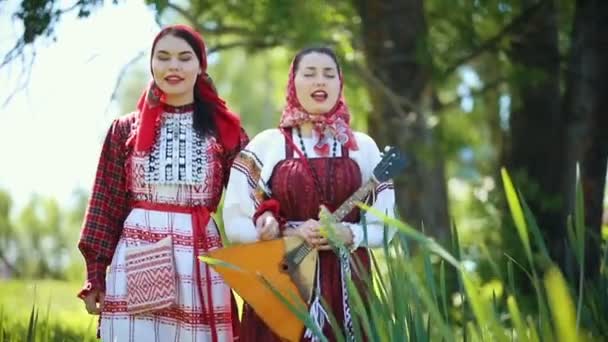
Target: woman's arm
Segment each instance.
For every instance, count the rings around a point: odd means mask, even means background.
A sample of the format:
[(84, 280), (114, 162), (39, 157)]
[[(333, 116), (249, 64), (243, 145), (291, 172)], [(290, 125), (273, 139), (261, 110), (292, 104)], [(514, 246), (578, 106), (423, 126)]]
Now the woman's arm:
[(130, 130), (133, 117), (129, 116), (114, 121), (107, 134), (101, 151), (93, 188), (86, 212), (78, 246), (85, 259), (87, 271), (87, 278), (84, 287), (78, 296), (83, 298), (93, 291), (105, 292), (105, 281), (106, 269), (111, 261), (119, 238), (122, 231), (124, 221), (129, 212), (128, 195), (125, 170), (126, 149), (125, 144)]
[[(370, 211), (366, 212), (362, 212), (362, 220), (358, 223), (345, 223), (351, 229), (353, 236), (353, 247), (363, 246), (373, 248), (384, 246), (385, 238), (387, 243), (391, 240), (395, 233), (394, 228), (389, 228), (385, 233), (385, 224), (383, 220)], [(361, 169), (363, 182), (369, 180), (372, 175), (373, 170), (380, 161), (381, 157), (380, 151), (372, 138), (362, 133), (357, 132), (356, 137), (360, 150), (356, 159)], [(378, 184), (370, 196), (368, 202), (375, 211), (381, 213), (387, 217), (394, 218), (395, 198), (394, 186), (392, 180)]]
[(269, 130), (257, 135), (236, 157), (231, 168), (224, 202), (223, 215), (225, 231), (226, 235), (231, 242), (238, 243), (248, 243), (258, 241), (258, 236), (253, 219), (257, 209), (266, 198), (261, 176), (262, 172), (264, 155), (276, 145), (272, 141), (276, 132)]

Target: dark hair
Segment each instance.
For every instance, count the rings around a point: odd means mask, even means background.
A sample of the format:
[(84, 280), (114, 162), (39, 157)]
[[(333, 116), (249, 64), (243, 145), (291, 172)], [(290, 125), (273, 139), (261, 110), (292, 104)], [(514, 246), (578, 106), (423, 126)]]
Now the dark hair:
[[(205, 77), (205, 75), (197, 75), (197, 79), (194, 86), (194, 102), (193, 125), (194, 130), (202, 137), (209, 135), (216, 135), (217, 131), (214, 119), (215, 111), (215, 106), (213, 103), (206, 101), (200, 97), (200, 93), (198, 87), (198, 77)], [(203, 52), (198, 40), (187, 31), (174, 28), (170, 28), (160, 33), (156, 41), (160, 40), (163, 36), (171, 35), (182, 39), (188, 43), (201, 63), (206, 57)]]
[(337, 57), (335, 53), (331, 48), (323, 46), (315, 46), (313, 47), (308, 47), (301, 50), (297, 53), (294, 59), (294, 72), (298, 70), (299, 64), (302, 58), (306, 55), (311, 53), (315, 53), (324, 54), (328, 56), (335, 62), (337, 69), (338, 73), (340, 73), (340, 65)]

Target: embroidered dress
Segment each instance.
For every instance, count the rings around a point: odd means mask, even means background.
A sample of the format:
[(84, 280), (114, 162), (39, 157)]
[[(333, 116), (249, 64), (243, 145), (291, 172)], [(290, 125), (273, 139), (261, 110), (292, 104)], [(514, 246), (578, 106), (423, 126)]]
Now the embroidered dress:
[[(355, 152), (339, 145), (335, 150), (335, 156), (322, 156), (313, 151), (319, 137), (301, 138), (309, 155), (309, 162), (318, 175), (323, 194), (322, 199), (316, 188), (315, 182), (299, 156), (277, 128), (261, 132), (240, 153), (233, 164), (224, 204), (224, 221), (228, 238), (234, 242), (244, 243), (256, 241), (257, 237), (252, 218), (258, 207), (265, 199), (264, 193), (271, 193), (273, 199), (279, 200), (282, 217), (294, 223), (318, 218), (319, 205), (323, 204), (334, 209), (350, 196), (362, 183), (370, 178), (373, 169), (380, 159), (379, 150), (371, 138), (361, 133), (353, 133), (359, 148)], [(331, 251), (321, 251), (319, 258), (319, 287), (322, 297), (326, 300), (340, 325), (345, 321), (345, 297), (342, 290), (342, 277), (339, 257)], [(354, 234), (355, 253), (365, 269), (370, 270), (368, 247), (380, 247), (383, 243), (385, 235), (383, 224), (380, 219), (369, 213), (365, 214), (367, 231), (362, 228), (360, 212), (355, 209), (343, 220)], [(246, 303), (243, 310), (241, 341), (281, 341)], [(370, 199), (375, 209), (393, 217), (394, 197), (394, 188), (391, 182), (378, 184)], [(335, 340), (329, 321), (324, 316), (321, 320), (321, 330), (331, 341)], [(394, 230), (386, 232), (387, 239), (393, 238)], [(292, 140), (298, 145), (298, 136), (292, 132)], [(302, 335), (304, 341), (311, 339)]]
[[(178, 108), (165, 106), (156, 133), (156, 140), (150, 152), (138, 152), (124, 147), (126, 140), (137, 127), (136, 114), (115, 121), (104, 144), (92, 197), (79, 246), (87, 261), (89, 283), (81, 295), (92, 289), (105, 290), (105, 302), (101, 316), (100, 330), (102, 341), (231, 341), (238, 333), (234, 328), (238, 322), (230, 289), (213, 270), (197, 260), (197, 256), (222, 246), (216, 223), (209, 216), (217, 207), (235, 151), (227, 151), (211, 136), (201, 138), (192, 127), (192, 106)], [(177, 306), (155, 312), (132, 315), (127, 312), (127, 288), (125, 254), (129, 247), (147, 245), (160, 241), (168, 236), (172, 236), (178, 291)], [(105, 282), (102, 281), (107, 264), (111, 261)], [(242, 143), (246, 144), (246, 136), (242, 134)]]

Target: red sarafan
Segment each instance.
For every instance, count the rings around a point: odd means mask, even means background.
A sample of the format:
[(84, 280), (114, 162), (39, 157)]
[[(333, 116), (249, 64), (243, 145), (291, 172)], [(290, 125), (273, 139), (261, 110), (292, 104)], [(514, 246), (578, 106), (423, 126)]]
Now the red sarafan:
[[(303, 49), (295, 57), (290, 68), (285, 105), (278, 128), (271, 128), (260, 133), (241, 151), (233, 163), (224, 203), (223, 213), (226, 235), (235, 244), (227, 248), (232, 254), (246, 252), (260, 262), (235, 259), (228, 251), (220, 254), (245, 270), (242, 274), (257, 274), (264, 279), (276, 279), (282, 285), (286, 274), (292, 282), (276, 291), (285, 298), (293, 298), (294, 287), (304, 310), (308, 311), (314, 328), (306, 328), (294, 313), (279, 317), (275, 313), (284, 311), (284, 303), (262, 282), (239, 276), (220, 264), (213, 265), (245, 300), (241, 325), (241, 341), (315, 340), (319, 333), (333, 341), (337, 339), (334, 328), (350, 340), (354, 337), (350, 300), (346, 285), (352, 278), (365, 299), (365, 290), (359, 274), (370, 272), (368, 248), (381, 246), (393, 237), (394, 229), (385, 232), (383, 220), (370, 212), (362, 214), (355, 206), (356, 201), (365, 201), (377, 211), (392, 216), (394, 212), (394, 189), (392, 181), (384, 173), (374, 174), (377, 165), (383, 165), (381, 154), (374, 140), (365, 134), (353, 131), (350, 125), (351, 115), (342, 92), (344, 78), (333, 50), (323, 47)], [(332, 224), (331, 236), (321, 222), (321, 215)], [(335, 317), (339, 326), (330, 326), (330, 314)]]

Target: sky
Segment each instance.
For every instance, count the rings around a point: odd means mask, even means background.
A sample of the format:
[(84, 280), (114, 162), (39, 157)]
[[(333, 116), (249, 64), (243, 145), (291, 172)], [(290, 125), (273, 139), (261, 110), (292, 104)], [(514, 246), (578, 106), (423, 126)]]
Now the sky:
[[(0, 188), (10, 193), (17, 207), (22, 206), (33, 193), (56, 198), (63, 203), (69, 201), (74, 190), (80, 188), (87, 190), (91, 188), (102, 142), (112, 120), (119, 115), (117, 104), (109, 102), (121, 68), (141, 51), (147, 52), (152, 39), (159, 29), (154, 19), (153, 12), (144, 5), (143, 1), (126, 1), (116, 5), (109, 4), (97, 9), (88, 19), (77, 19), (74, 14), (66, 16), (57, 24), (57, 42), (45, 42), (36, 48), (37, 54), (26, 89), (17, 93), (7, 105), (2, 107), (7, 95), (13, 91), (20, 80), (21, 63), (14, 63), (0, 69)], [(18, 5), (19, 0), (0, 1), (0, 57), (4, 55), (12, 46), (21, 31), (20, 23), (12, 20), (10, 15)]]

